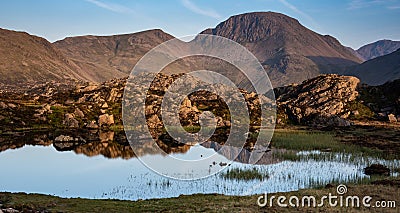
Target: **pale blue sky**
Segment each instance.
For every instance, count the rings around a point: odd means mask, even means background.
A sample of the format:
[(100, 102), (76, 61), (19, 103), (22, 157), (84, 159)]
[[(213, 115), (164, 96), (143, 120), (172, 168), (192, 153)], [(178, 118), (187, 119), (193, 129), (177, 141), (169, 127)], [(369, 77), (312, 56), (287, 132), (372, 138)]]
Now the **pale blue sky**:
[(336, 0), (332, 1), (324, 0), (180, 0), (165, 0), (161, 1), (149, 0), (36, 0), (32, 1), (26, 0), (3, 0), (0, 4), (0, 27), (28, 32), (32, 34), (44, 37), (51, 41), (62, 39), (68, 36), (85, 35), (105, 35), (136, 32), (148, 29), (158, 28), (177, 37), (196, 34), (207, 28), (212, 27), (225, 20), (230, 16), (247, 12), (258, 11), (271, 11), (283, 13), (297, 19), (305, 26), (321, 34), (329, 34), (340, 40), (344, 45), (357, 48), (364, 44), (383, 39), (400, 40), (400, 0)]

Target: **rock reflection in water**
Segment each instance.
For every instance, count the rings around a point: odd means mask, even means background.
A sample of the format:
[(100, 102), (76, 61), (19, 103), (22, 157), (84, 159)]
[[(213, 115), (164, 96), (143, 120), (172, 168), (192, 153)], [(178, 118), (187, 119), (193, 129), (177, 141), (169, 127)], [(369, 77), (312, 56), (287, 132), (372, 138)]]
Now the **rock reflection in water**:
[[(188, 143), (184, 144), (178, 142), (174, 140), (166, 134), (159, 133), (159, 139), (155, 141), (151, 138), (143, 138), (138, 136), (135, 143), (129, 144), (123, 131), (115, 131), (81, 130), (77, 131), (67, 130), (57, 130), (52, 132), (48, 131), (32, 131), (4, 134), (0, 139), (0, 152), (10, 149), (15, 149), (20, 148), (26, 145), (33, 145), (46, 146), (53, 145), (57, 151), (72, 151), (78, 154), (83, 154), (90, 157), (101, 155), (107, 158), (118, 158), (127, 159), (149, 155), (162, 155), (183, 153), (187, 153), (193, 144)], [(280, 150), (268, 150), (264, 148), (257, 149), (253, 152), (241, 147), (225, 146), (223, 145), (227, 137), (226, 133), (220, 131), (213, 135), (210, 140), (199, 145), (211, 149), (228, 159), (234, 159), (234, 161), (242, 163), (249, 163), (251, 155), (263, 155), (257, 164), (270, 164), (280, 162), (273, 158), (272, 153)], [(135, 152), (130, 148), (133, 144)], [(160, 147), (163, 152), (160, 153)]]
[[(367, 178), (362, 169), (371, 164), (378, 163), (391, 169), (400, 167), (400, 160), (384, 160), (377, 158), (342, 153), (298, 152), (297, 154), (302, 156), (299, 161), (280, 161), (271, 157), (278, 152), (285, 152), (285, 150), (273, 150), (263, 153), (263, 158), (257, 163), (269, 165), (247, 165), (237, 162), (224, 166), (218, 161), (213, 167), (252, 169), (257, 168), (260, 172), (268, 174), (269, 178), (263, 181), (254, 180), (248, 181), (231, 180), (223, 178), (219, 173), (204, 179), (188, 181), (171, 180), (152, 172), (141, 163), (132, 152), (128, 143), (124, 143), (123, 133), (103, 133), (103, 142), (101, 142), (99, 132), (92, 132), (90, 136), (61, 131), (54, 133), (25, 133), (25, 136), (20, 135), (6, 136), (9, 138), (20, 139), (15, 141), (3, 140), (1, 149), (4, 150), (17, 148), (29, 143), (39, 145), (35, 147), (29, 145), (17, 150), (11, 150), (0, 153), (0, 167), (2, 171), (13, 171), (1, 177), (2, 190), (16, 192), (22, 190), (29, 193), (40, 192), (65, 197), (76, 197), (122, 199), (136, 200), (140, 199), (161, 198), (178, 196), (182, 194), (215, 193), (230, 195), (239, 195), (256, 194), (298, 190), (299, 189), (323, 185), (334, 182), (346, 183)], [(212, 142), (194, 146), (171, 146), (171, 151), (183, 153), (182, 154), (172, 153), (174, 157), (181, 158), (189, 154), (202, 154), (219, 150), (219, 143)], [(68, 151), (58, 152), (50, 145), (55, 138), (63, 134), (76, 138), (81, 137), (87, 142)], [(164, 156), (156, 155), (149, 155), (142, 158), (150, 158), (162, 164), (167, 164)], [(249, 155), (248, 150), (242, 150), (237, 161), (246, 161)], [(240, 151), (237, 149), (226, 150), (223, 155), (235, 155)], [(330, 157), (313, 159), (312, 155), (326, 154)], [(149, 140), (143, 139), (143, 149), (151, 149), (148, 145)], [(170, 172), (187, 172), (181, 168), (172, 168)], [(23, 137), (38, 137), (37, 139), (30, 138), (28, 139)], [(84, 155), (97, 156), (88, 158)], [(78, 156), (74, 153), (84, 153)], [(28, 173), (30, 178), (25, 178)]]

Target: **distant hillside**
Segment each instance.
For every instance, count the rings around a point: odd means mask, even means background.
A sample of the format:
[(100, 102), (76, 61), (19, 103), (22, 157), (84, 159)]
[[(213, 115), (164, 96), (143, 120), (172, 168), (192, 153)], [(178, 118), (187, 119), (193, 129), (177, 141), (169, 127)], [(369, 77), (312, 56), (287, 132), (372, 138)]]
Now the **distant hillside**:
[(72, 61), (67, 58), (48, 41), (39, 37), (30, 35), (24, 32), (18, 32), (4, 29), (0, 29), (0, 83), (5, 84), (23, 84), (29, 82), (44, 82), (53, 80), (62, 81), (70, 81), (86, 79), (85, 73)]
[(391, 53), (399, 49), (400, 47), (400, 41), (383, 40), (379, 40), (379, 41), (363, 46), (356, 51), (366, 60), (368, 60), (373, 59), (377, 57), (386, 55)]
[(156, 46), (166, 41), (174, 38), (174, 37), (160, 30), (150, 30), (131, 34), (107, 36), (85, 36), (71, 37), (55, 42), (54, 45), (60, 49), (64, 54), (70, 58), (83, 69), (89, 72), (93, 81), (101, 82), (115, 78), (119, 78), (127, 76), (131, 71), (136, 63), (143, 55)]
[(384, 56), (383, 56), (367, 61), (360, 65), (354, 67), (350, 69), (345, 73), (348, 75), (352, 75), (357, 77), (364, 83), (371, 85), (380, 85), (386, 83), (386, 82), (395, 80), (400, 78), (400, 49), (392, 53)]
[(233, 16), (212, 29), (208, 29), (202, 32), (202, 34), (213, 34), (231, 39), (243, 45), (251, 51), (259, 60), (267, 71), (274, 86), (280, 86), (292, 83), (299, 83), (305, 80), (316, 76), (322, 73), (341, 73), (345, 67), (359, 64), (363, 61), (355, 55), (347, 48), (343, 46), (334, 38), (327, 35), (323, 36), (312, 31), (301, 25), (297, 20), (282, 14), (270, 12), (257, 12)]

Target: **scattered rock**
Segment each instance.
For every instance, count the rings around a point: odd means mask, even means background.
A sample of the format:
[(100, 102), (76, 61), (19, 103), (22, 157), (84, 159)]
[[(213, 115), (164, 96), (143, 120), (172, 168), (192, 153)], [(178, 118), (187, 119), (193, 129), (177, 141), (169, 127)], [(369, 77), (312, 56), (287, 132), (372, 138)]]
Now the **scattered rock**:
[(98, 85), (97, 85), (93, 83), (89, 83), (89, 85), (81, 90), (81, 92), (90, 92), (98, 89)]
[(64, 119), (63, 124), (68, 127), (71, 128), (77, 128), (79, 127), (79, 123), (75, 118), (73, 114), (67, 113), (64, 115)]
[(8, 103), (8, 107), (12, 108), (16, 108), (17, 106), (16, 105), (12, 103)]
[(327, 189), (334, 188), (335, 186), (333, 184), (329, 183), (324, 187)]
[(104, 109), (108, 108), (109, 107), (107, 103), (105, 102), (101, 107)]
[(395, 115), (393, 114), (389, 114), (388, 117), (389, 122), (394, 123), (396, 123), (398, 121)]
[(84, 118), (85, 116), (83, 112), (78, 108), (76, 108), (74, 112), (74, 115), (77, 117)]
[(8, 107), (7, 104), (3, 103), (5, 102), (0, 102), (0, 107), (4, 109), (6, 109)]
[(92, 129), (98, 129), (99, 127), (96, 123), (96, 121), (90, 121), (86, 126), (87, 128)]
[(114, 131), (104, 132), (100, 131), (99, 134), (99, 138), (101, 142), (109, 142), (114, 140), (115, 131), (114, 133)]
[(351, 123), (348, 121), (347, 120), (335, 115), (330, 115), (332, 116), (319, 116), (319, 117), (312, 120), (312, 121), (314, 125), (321, 125), (321, 124), (325, 126), (330, 126), (330, 127), (334, 126), (343, 127), (351, 126)]
[(75, 138), (70, 136), (61, 135), (57, 137), (56, 137), (54, 141), (53, 146), (59, 151), (64, 151), (73, 150), (75, 147), (85, 143), (87, 142), (82, 138), (80, 137)]
[(113, 115), (103, 114), (104, 115), (100, 115), (98, 121), (99, 126), (108, 125), (113, 125), (114, 123), (114, 117)]
[(75, 141), (75, 138), (74, 138), (70, 136), (61, 135), (55, 138), (55, 142), (68, 142)]
[(379, 164), (373, 164), (365, 168), (364, 169), (364, 173), (367, 175), (378, 175), (389, 176), (390, 174), (390, 169), (383, 165)]
[(6, 208), (8, 209), (3, 209), (1, 210), (5, 213), (19, 213), (19, 211), (15, 209), (11, 208)]

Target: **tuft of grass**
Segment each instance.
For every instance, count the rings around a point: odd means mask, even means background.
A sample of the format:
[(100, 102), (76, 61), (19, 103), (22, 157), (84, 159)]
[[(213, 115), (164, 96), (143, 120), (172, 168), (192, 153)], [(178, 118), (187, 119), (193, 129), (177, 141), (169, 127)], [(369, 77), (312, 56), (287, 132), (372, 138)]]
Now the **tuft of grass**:
[[(322, 132), (316, 131), (305, 131), (297, 130), (299, 131), (285, 130), (276, 130), (271, 142), (272, 147), (282, 149), (292, 150), (299, 151), (309, 151), (316, 150), (332, 152), (338, 153), (361, 154), (365, 156), (378, 157), (386, 157), (383, 151), (367, 147), (360, 146), (349, 144), (342, 143), (331, 133)], [(294, 154), (289, 153), (290, 157), (291, 155), (294, 159)]]
[(248, 169), (236, 168), (232, 168), (234, 169), (228, 169), (226, 173), (222, 173), (221, 175), (224, 179), (237, 180), (242, 180), (246, 181), (255, 180), (259, 180), (261, 181), (265, 179), (268, 179), (269, 177), (268, 173), (260, 171), (260, 170), (256, 168)]

